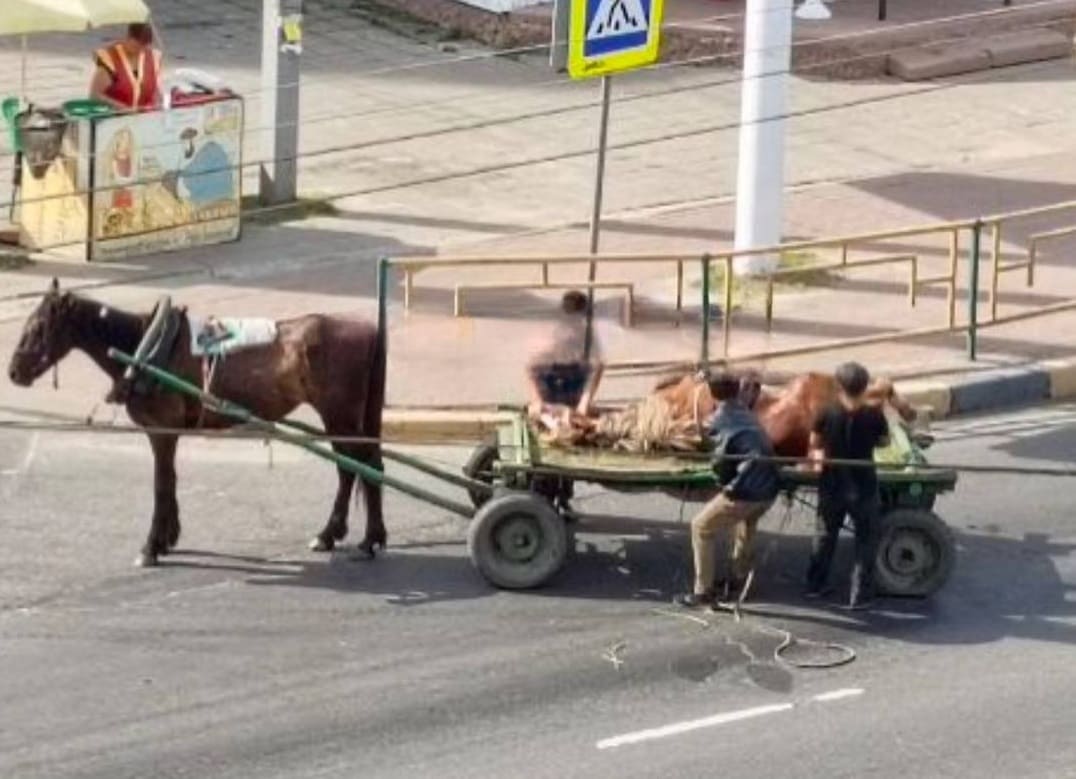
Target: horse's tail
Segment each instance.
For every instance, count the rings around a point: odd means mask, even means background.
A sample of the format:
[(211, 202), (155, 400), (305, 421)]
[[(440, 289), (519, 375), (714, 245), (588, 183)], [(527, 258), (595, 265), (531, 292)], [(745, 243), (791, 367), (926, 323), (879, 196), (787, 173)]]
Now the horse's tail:
[[(387, 335), (380, 326), (375, 329), (375, 340), (369, 374), (369, 380), (364, 422), (364, 436), (380, 439), (383, 425), (382, 420), (386, 394), (387, 368)], [(380, 456), (380, 442), (374, 444), (374, 451)]]

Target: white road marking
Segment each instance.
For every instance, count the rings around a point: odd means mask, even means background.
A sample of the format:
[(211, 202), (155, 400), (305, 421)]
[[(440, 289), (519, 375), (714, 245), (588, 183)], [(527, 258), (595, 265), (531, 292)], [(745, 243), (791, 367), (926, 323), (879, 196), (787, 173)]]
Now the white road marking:
[(11, 497), (15, 488), (16, 477), (20, 476), (28, 471), (36, 454), (40, 436), (36, 430), (31, 435), (22, 459), (18, 466), (12, 469), (6, 469), (0, 473), (2, 476), (13, 477), (6, 487), (2, 491), (2, 495), (5, 499)]
[(813, 696), (812, 700), (819, 702), (826, 702), (840, 700), (845, 698), (858, 696), (864, 693), (863, 688), (844, 688)]
[[(798, 704), (791, 702), (787, 702), (739, 710), (671, 724), (665, 726), (632, 732), (600, 740), (596, 744), (597, 749), (602, 750), (673, 736), (700, 729), (718, 726), (791, 710)], [(810, 700), (817, 702), (830, 702), (861, 695), (866, 691), (861, 688), (842, 688), (813, 696)]]
[(794, 707), (794, 703), (781, 703), (729, 712), (699, 719), (681, 722), (661, 727), (629, 733), (601, 740), (596, 743), (597, 749), (607, 749), (680, 734), (704, 728), (712, 727), (790, 710)]

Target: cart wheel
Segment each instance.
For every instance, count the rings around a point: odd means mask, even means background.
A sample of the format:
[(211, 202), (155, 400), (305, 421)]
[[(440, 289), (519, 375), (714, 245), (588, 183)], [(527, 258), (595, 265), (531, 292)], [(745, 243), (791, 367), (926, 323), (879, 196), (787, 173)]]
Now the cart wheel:
[(876, 556), (875, 573), (879, 588), (885, 594), (907, 597), (927, 597), (941, 588), (950, 575), (955, 564), (955, 544), (950, 530), (942, 520), (932, 512), (923, 510), (897, 509), (882, 517)]
[[(494, 464), (499, 460), (499, 449), (496, 439), (492, 437), (477, 447), (470, 456), (463, 467), (463, 473), (470, 478), (491, 484), (493, 483), (492, 471)], [(490, 494), (476, 489), (468, 489), (468, 493), (475, 508), (479, 508), (491, 498)]]
[(468, 532), (468, 549), (472, 562), (482, 575), (495, 586), (507, 589), (524, 589), (536, 587), (544, 583), (562, 567), (568, 552), (568, 532), (563, 520), (547, 501), (535, 495), (524, 493), (510, 493), (496, 496), (482, 506), (471, 521)]

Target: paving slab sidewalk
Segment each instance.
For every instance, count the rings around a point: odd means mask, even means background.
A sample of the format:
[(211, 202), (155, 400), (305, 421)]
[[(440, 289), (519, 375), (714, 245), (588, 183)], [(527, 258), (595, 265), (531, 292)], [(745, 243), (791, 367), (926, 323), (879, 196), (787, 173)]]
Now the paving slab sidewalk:
[[(1041, 3), (1034, 0), (1016, 0), (1006, 7), (1000, 0), (903, 0), (889, 4), (886, 21), (878, 20), (878, 3), (870, 0), (846, 0), (831, 3), (832, 19), (825, 21), (794, 20), (793, 70), (817, 78), (859, 79), (876, 77), (886, 73), (888, 54), (932, 43), (955, 41), (1032, 28), (1053, 29), (1071, 37), (1076, 23), (1076, 2)], [(739, 65), (741, 58), (746, 0), (667, 0), (662, 55), (665, 61), (700, 61), (704, 64)], [(467, 36), (496, 47), (515, 48), (546, 45), (550, 39), (552, 3), (545, 3), (509, 13), (494, 14), (451, 0), (376, 0), (376, 4), (440, 26), (447, 34)]]

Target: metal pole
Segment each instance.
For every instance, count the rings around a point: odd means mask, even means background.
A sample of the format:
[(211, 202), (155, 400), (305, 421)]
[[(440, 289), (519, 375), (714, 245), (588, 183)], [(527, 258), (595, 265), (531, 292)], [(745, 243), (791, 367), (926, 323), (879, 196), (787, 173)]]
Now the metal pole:
[(20, 92), (19, 94), (22, 104), (27, 104), (27, 83), (26, 79), (27, 71), (27, 34), (21, 35), (21, 55), (20, 78)]
[[(787, 0), (747, 0), (745, 23), (736, 201), (735, 249), (745, 249), (780, 244), (781, 237), (784, 178), (784, 130), (788, 76), (791, 64), (792, 6)], [(761, 255), (739, 258), (736, 262), (737, 271), (752, 273), (772, 271), (777, 267), (777, 257)]]
[(878, 21), (885, 21), (887, 18), (887, 0), (879, 0), (878, 7)]
[(386, 257), (381, 257), (378, 263), (377, 274), (378, 314), (378, 343), (383, 355), (387, 355), (387, 314), (388, 278), (390, 271), (390, 260)]
[(259, 193), (260, 201), (265, 205), (292, 202), (297, 198), (297, 174), (300, 78), (301, 40), (294, 37), (300, 32), (303, 6), (302, 0), (263, 0), (261, 79), (262, 123), (264, 130), (264, 160), (260, 169)]
[[(602, 207), (609, 113), (610, 109), (611, 76), (603, 76), (601, 80), (601, 106), (594, 192), (589, 234), (590, 241), (589, 250), (591, 254), (597, 254), (599, 246), (600, 234), (600, 224)], [(589, 280), (594, 281), (596, 273), (596, 264), (591, 262)]]
[[(601, 106), (594, 192), (589, 233), (589, 254), (594, 255), (598, 254), (600, 235), (600, 225), (604, 184), (604, 179), (611, 86), (611, 76), (603, 76), (601, 82)], [(592, 283), (588, 288), (588, 301), (584, 350), (584, 360), (589, 361), (591, 349), (593, 326), (594, 288), (593, 283), (596, 278), (596, 260), (590, 260), (588, 272), (588, 281)]]
[(733, 278), (734, 270), (733, 265), (734, 261), (732, 257), (728, 256), (724, 260), (724, 297), (722, 330), (723, 338), (723, 356), (726, 360), (729, 356), (731, 333), (731, 323), (733, 303)]
[(704, 254), (701, 259), (702, 271), (702, 338), (700, 360), (700, 365), (703, 370), (709, 369), (709, 334), (710, 312), (710, 254)]
[(977, 219), (972, 229), (972, 243), (970, 264), (967, 342), (967, 351), (969, 360), (974, 362), (977, 358), (977, 311), (978, 303), (982, 221)]

